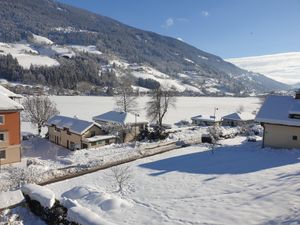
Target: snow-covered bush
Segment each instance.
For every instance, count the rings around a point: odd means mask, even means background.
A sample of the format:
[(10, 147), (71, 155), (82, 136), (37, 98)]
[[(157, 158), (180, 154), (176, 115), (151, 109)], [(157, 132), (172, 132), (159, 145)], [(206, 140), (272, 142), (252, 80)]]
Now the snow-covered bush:
[(19, 167), (9, 166), (2, 171), (7, 174), (8, 174), (7, 177), (2, 178), (2, 182), (0, 184), (0, 191), (14, 190), (19, 188), (25, 184), (28, 183), (34, 183), (37, 176), (39, 172), (38, 173), (38, 168), (34, 167), (27, 167), (23, 168)]
[(39, 202), (43, 207), (51, 209), (55, 203), (55, 194), (49, 189), (45, 187), (37, 185), (38, 184), (25, 184), (21, 189), (21, 190), (23, 194), (28, 196), (31, 200), (35, 200)]
[(68, 217), (66, 218), (72, 222), (74, 222), (79, 225), (108, 225), (111, 223), (109, 223), (104, 220), (99, 216), (95, 213), (88, 209), (80, 206), (76, 206), (68, 209)]
[(0, 213), (0, 225), (23, 225), (23, 223), (20, 219), (18, 215), (13, 213), (11, 210), (7, 209), (1, 212)]
[(247, 136), (251, 136), (256, 135), (261, 136), (263, 132), (263, 129), (261, 125), (255, 124), (245, 124), (241, 126), (239, 126), (239, 134), (242, 135)]
[(207, 130), (208, 134), (212, 137), (212, 143), (216, 143), (219, 139), (220, 140), (222, 132), (222, 130), (220, 126), (216, 124), (215, 125), (208, 127)]
[(45, 187), (34, 184), (27, 184), (22, 187), (21, 190), (26, 200), (28, 206), (33, 213), (38, 216), (42, 219), (48, 224), (57, 225), (66, 225), (71, 224), (67, 220), (67, 208), (61, 205), (59, 201), (55, 199), (55, 194), (49, 189)]

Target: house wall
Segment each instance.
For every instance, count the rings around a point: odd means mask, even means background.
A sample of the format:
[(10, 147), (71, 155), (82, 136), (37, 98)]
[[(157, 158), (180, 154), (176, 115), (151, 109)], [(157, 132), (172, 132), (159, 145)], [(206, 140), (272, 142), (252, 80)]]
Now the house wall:
[[(67, 144), (69, 140), (69, 149), (71, 149), (71, 142), (72, 142), (76, 145), (80, 146), (81, 148), (81, 139), (82, 139), (80, 135), (73, 133), (68, 134), (67, 130), (63, 130), (61, 129), (58, 131), (56, 130), (54, 126), (52, 127), (48, 127), (49, 137), (49, 139), (50, 141), (62, 146), (66, 148), (68, 148)], [(58, 138), (55, 138), (56, 137)]]
[(0, 150), (4, 150), (5, 152), (6, 157), (5, 159), (1, 159), (1, 164), (4, 164), (16, 162), (20, 162), (21, 160), (21, 149), (20, 142), (21, 144), (20, 123), (20, 112), (0, 112), (0, 115), (4, 115), (4, 124), (0, 124), (0, 132), (5, 134), (5, 141), (0, 141)]
[(88, 148), (92, 148), (99, 147), (107, 145), (114, 143), (116, 143), (116, 138), (110, 138), (110, 139), (98, 141), (94, 143), (90, 143), (84, 142), (88, 147)]
[(128, 142), (135, 140), (135, 139), (144, 128), (145, 130), (145, 128), (147, 124), (145, 123), (136, 123), (138, 124), (134, 124), (130, 125), (130, 129), (129, 130), (126, 134), (124, 138), (124, 141), (125, 143)]
[(2, 125), (0, 125), (0, 129), (1, 133), (3, 131), (7, 132), (8, 144), (11, 145), (16, 145), (20, 144), (21, 140), (20, 127), (20, 112), (0, 112), (0, 115), (4, 115), (4, 124)]
[(92, 137), (92, 133), (95, 132), (95, 135), (103, 135), (104, 133), (104, 131), (98, 127), (94, 125), (95, 126), (93, 126), (87, 131), (83, 134), (83, 137), (86, 138)]
[[(264, 124), (264, 138), (263, 143), (264, 147), (283, 148), (300, 148), (300, 127), (290, 126), (271, 124)], [(293, 140), (293, 136), (297, 136), (297, 140)]]
[(0, 150), (5, 150), (6, 152), (6, 157), (5, 159), (1, 159), (1, 165), (6, 164), (18, 162), (22, 161), (21, 160), (21, 145), (11, 145), (7, 147), (2, 149), (1, 147)]
[[(82, 135), (70, 132), (68, 134), (68, 130), (66, 129), (59, 129), (59, 131), (58, 132), (53, 125), (53, 127), (48, 127), (49, 136), (49, 140), (53, 142), (66, 148), (72, 149), (71, 142), (72, 142), (80, 148), (82, 148), (82, 138), (87, 138), (91, 137), (92, 133), (95, 132), (95, 135), (101, 135), (104, 133), (103, 132), (99, 127), (95, 126), (93, 126), (87, 131)], [(69, 142), (69, 147), (68, 144), (68, 140)], [(58, 139), (58, 143), (57, 141)]]

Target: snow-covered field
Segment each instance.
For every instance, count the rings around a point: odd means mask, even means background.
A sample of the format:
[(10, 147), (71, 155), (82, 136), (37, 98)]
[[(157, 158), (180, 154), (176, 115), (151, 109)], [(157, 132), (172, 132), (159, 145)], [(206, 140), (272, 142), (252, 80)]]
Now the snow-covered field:
[(11, 54), (12, 56), (13, 57), (17, 59), (19, 64), (25, 69), (29, 69), (31, 65), (36, 66), (57, 66), (59, 65), (58, 61), (47, 56), (43, 55), (39, 55), (39, 53), (28, 44), (24, 43), (18, 43), (14, 44), (10, 43), (4, 43), (0, 42), (0, 55), (4, 55)]
[[(190, 118), (194, 116), (203, 114), (208, 115), (214, 115), (214, 109), (218, 108), (215, 114), (219, 117), (235, 112), (242, 107), (247, 112), (251, 113), (258, 110), (260, 106), (260, 102), (258, 98), (251, 97), (247, 98), (223, 97), (178, 97), (177, 99), (176, 108), (170, 109), (165, 118), (164, 123), (173, 124), (181, 120), (186, 120), (190, 121)], [(113, 97), (80, 96), (49, 96), (57, 105), (58, 109), (62, 115), (73, 117), (76, 115), (79, 119), (90, 120), (95, 116), (106, 112), (116, 108)], [(146, 97), (141, 97), (138, 99), (139, 105), (136, 110), (144, 117), (146, 116), (145, 108), (146, 104), (149, 99)], [(35, 130), (27, 123), (22, 123), (22, 131), (35, 132)]]
[(132, 75), (137, 78), (150, 79), (156, 80), (158, 82), (163, 86), (172, 87), (172, 86), (176, 88), (178, 92), (191, 91), (201, 93), (201, 91), (197, 88), (193, 86), (185, 84), (177, 80), (173, 79), (168, 75), (161, 72), (153, 68), (146, 66), (142, 66), (144, 67), (139, 67), (137, 70), (132, 72)]
[(125, 206), (121, 207), (118, 200), (113, 206), (105, 208), (102, 203), (116, 188), (109, 169), (47, 186), (59, 196), (68, 196), (97, 213), (106, 221), (116, 224), (300, 224), (300, 218), (299, 214), (300, 206), (299, 189), (300, 175), (299, 159), (300, 155), (299, 150), (282, 150), (260, 149), (261, 143), (244, 143), (244, 138), (238, 137), (230, 141), (226, 140), (223, 146), (215, 150), (213, 155), (203, 144), (173, 151), (130, 163), (131, 173), (132, 178), (127, 187), (124, 195), (120, 195), (114, 199), (123, 199)]
[(260, 73), (269, 77), (273, 79), (284, 83), (291, 84), (299, 83), (300, 81), (299, 75), (300, 69), (300, 52), (291, 52), (289, 53), (284, 53), (269, 55), (257, 56), (240, 58), (236, 58), (226, 59), (228, 61), (236, 65), (241, 68), (251, 71)]
[[(67, 197), (73, 200), (78, 204), (91, 210), (100, 216), (104, 222), (111, 224), (268, 224), (300, 224), (300, 200), (299, 196), (300, 190), (300, 150), (289, 150), (261, 149), (261, 141), (255, 142), (247, 142), (245, 137), (238, 136), (233, 139), (220, 140), (220, 145), (212, 153), (211, 146), (204, 144), (196, 145), (141, 159), (125, 164), (123, 168), (129, 166), (130, 179), (125, 186), (123, 193), (117, 192), (118, 188), (110, 168), (79, 177), (48, 185), (46, 186), (54, 191), (57, 198)], [(34, 139), (23, 143), (25, 158), (37, 158), (29, 168), (34, 169), (28, 171), (34, 173), (38, 170), (37, 176), (48, 170), (47, 176), (56, 176), (62, 167), (75, 166), (84, 168), (88, 165), (98, 165), (114, 160), (132, 156), (143, 153), (133, 145), (112, 145), (92, 150), (86, 150), (71, 152), (42, 139)], [(259, 98), (180, 97), (177, 101), (177, 108), (169, 111), (165, 121), (171, 124), (201, 114), (214, 114), (214, 107), (219, 109), (215, 112), (220, 116), (234, 112), (242, 108), (247, 112), (255, 111), (259, 106)], [(112, 97), (51, 96), (63, 115), (72, 116), (76, 115), (80, 118), (90, 120), (94, 116), (115, 108)], [(24, 224), (44, 225), (43, 221), (37, 220), (25, 208), (17, 207), (12, 212), (19, 214)], [(205, 128), (193, 131), (185, 128), (181, 132), (173, 134), (169, 140), (182, 140), (195, 137), (199, 139)], [(148, 97), (141, 97), (139, 101), (139, 113), (144, 114), (144, 108)], [(15, 198), (1, 195), (8, 201), (17, 202), (20, 198), (15, 194)], [(32, 131), (32, 128), (24, 123), (23, 130)], [(41, 148), (45, 153), (40, 154)]]

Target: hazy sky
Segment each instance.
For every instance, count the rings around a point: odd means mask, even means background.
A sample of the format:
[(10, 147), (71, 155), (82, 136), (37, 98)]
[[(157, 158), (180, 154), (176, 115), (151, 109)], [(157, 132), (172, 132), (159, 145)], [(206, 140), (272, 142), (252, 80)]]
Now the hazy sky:
[(61, 2), (89, 10), (115, 19), (121, 22), (131, 26), (151, 31), (176, 38), (180, 38), (184, 41), (202, 50), (227, 58), (260, 55), (284, 52), (300, 51), (300, 0), (58, 0)]

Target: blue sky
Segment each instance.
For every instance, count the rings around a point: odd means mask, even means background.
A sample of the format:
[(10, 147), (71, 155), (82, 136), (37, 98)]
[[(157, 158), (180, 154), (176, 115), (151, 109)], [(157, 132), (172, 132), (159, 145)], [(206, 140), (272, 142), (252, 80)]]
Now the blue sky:
[(115, 19), (121, 22), (131, 26), (151, 31), (176, 38), (180, 38), (186, 42), (200, 49), (220, 56), (225, 58), (251, 56), (296, 51), (300, 51), (300, 0), (58, 0), (61, 2), (89, 10)]

